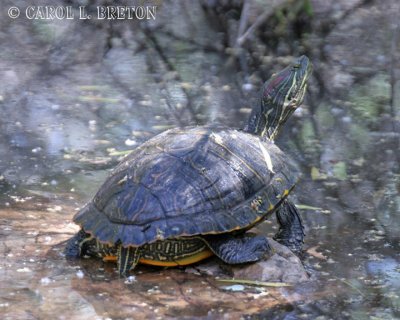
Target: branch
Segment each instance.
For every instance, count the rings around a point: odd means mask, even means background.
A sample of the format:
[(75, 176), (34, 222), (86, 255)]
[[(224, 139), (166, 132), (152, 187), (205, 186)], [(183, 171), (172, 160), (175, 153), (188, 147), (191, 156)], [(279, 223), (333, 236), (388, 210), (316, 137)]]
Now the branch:
[[(234, 46), (238, 48), (241, 47), (251, 34), (253, 34), (255, 30), (259, 28), (277, 9), (281, 7), (288, 2), (286, 1), (288, 0), (270, 0), (270, 4), (264, 12), (259, 16), (257, 18), (253, 24), (248, 28), (246, 32), (242, 35), (241, 36), (239, 32), (239, 36), (236, 42), (236, 46)], [(246, 1), (245, 6), (249, 2), (247, 1)], [(244, 6), (243, 10), (247, 9)], [(241, 19), (242, 20), (242, 16)], [(241, 22), (242, 25), (242, 21)]]
[[(181, 77), (175, 68), (166, 55), (165, 55), (161, 46), (151, 31), (145, 28), (141, 28), (144, 34), (151, 43), (153, 47), (166, 67), (168, 71), (176, 73), (176, 80), (183, 82)], [(196, 115), (192, 101), (192, 98), (190, 94), (187, 89), (182, 87), (182, 90), (185, 95), (187, 99), (186, 109), (189, 113), (190, 119), (191, 120), (197, 123), (199, 122)], [(176, 117), (178, 123), (182, 123), (181, 118), (176, 116), (179, 112), (175, 111), (177, 112), (173, 112), (174, 117)], [(167, 104), (170, 110), (172, 106), (169, 104)]]

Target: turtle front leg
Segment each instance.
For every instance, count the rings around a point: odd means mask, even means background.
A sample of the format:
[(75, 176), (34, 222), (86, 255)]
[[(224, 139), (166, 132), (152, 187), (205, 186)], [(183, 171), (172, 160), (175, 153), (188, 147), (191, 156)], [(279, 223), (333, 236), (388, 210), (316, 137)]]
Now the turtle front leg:
[(282, 244), (286, 246), (292, 251), (296, 253), (301, 251), (304, 240), (305, 235), (301, 217), (297, 209), (294, 204), (286, 199), (279, 207), (276, 212), (277, 219), (280, 226), (279, 230), (273, 239)]
[(259, 235), (253, 236), (255, 235), (246, 234), (239, 236), (233, 236), (228, 234), (226, 235), (204, 236), (204, 240), (206, 243), (214, 253), (216, 255), (227, 264), (237, 264), (253, 262), (257, 261), (271, 254), (272, 251), (266, 238), (266, 237)]
[(122, 276), (126, 276), (129, 271), (134, 269), (139, 261), (140, 257), (140, 250), (139, 248), (129, 247), (124, 247), (121, 245), (118, 246), (117, 259), (117, 267), (120, 275)]

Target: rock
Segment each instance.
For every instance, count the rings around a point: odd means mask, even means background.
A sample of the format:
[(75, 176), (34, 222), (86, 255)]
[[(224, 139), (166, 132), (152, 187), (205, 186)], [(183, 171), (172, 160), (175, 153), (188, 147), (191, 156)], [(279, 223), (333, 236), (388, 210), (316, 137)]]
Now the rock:
[(269, 238), (269, 243), (274, 251), (273, 255), (259, 262), (236, 266), (223, 264), (218, 265), (219, 261), (217, 259), (213, 259), (206, 263), (201, 264), (193, 268), (188, 268), (186, 271), (191, 273), (200, 272), (213, 276), (224, 276), (228, 275), (234, 278), (257, 281), (295, 283), (301, 282), (309, 280), (309, 277), (300, 259), (286, 247)]
[(232, 267), (234, 278), (243, 279), (265, 281), (275, 281), (291, 283), (295, 283), (309, 280), (309, 277), (300, 259), (285, 246), (282, 245), (271, 239), (268, 240), (275, 253), (269, 258), (256, 263), (243, 266), (236, 266)]

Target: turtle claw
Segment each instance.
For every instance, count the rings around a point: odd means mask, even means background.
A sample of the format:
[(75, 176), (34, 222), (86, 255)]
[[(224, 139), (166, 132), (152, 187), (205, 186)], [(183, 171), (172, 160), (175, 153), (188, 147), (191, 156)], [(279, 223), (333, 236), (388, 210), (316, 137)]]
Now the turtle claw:
[(278, 232), (278, 234), (274, 236), (274, 240), (287, 247), (293, 252), (297, 254), (302, 252), (302, 246), (304, 242), (303, 240), (304, 234), (304, 232), (300, 235), (292, 237), (293, 236), (286, 237), (282, 236), (280, 232)]

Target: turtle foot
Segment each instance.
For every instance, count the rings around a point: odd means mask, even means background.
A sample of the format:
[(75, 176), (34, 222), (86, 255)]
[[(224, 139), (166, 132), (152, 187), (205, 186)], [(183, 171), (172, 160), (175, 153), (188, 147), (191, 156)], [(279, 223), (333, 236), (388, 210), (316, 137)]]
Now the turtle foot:
[(238, 264), (258, 261), (271, 254), (272, 251), (270, 246), (266, 237), (259, 235), (255, 235), (246, 234), (241, 236), (223, 235), (225, 236), (211, 236), (205, 237), (207, 243), (211, 249), (220, 259), (229, 264)]
[(285, 235), (285, 232), (281, 232), (281, 229), (274, 237), (273, 239), (283, 245), (284, 245), (289, 248), (292, 252), (296, 253), (296, 254), (301, 252), (302, 250), (302, 246), (304, 242), (303, 240), (304, 238), (304, 232), (302, 231), (297, 233), (292, 231), (290, 235)]
[(287, 246), (292, 252), (296, 253), (300, 253), (302, 250), (302, 246), (304, 242), (305, 232), (304, 234), (304, 229), (300, 215), (297, 209), (294, 204), (286, 200), (279, 208), (277, 212), (277, 218), (280, 225), (280, 228), (278, 232), (274, 237), (274, 241), (275, 240), (283, 245)]

